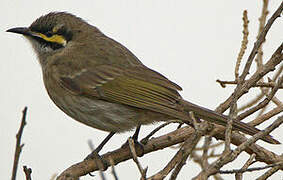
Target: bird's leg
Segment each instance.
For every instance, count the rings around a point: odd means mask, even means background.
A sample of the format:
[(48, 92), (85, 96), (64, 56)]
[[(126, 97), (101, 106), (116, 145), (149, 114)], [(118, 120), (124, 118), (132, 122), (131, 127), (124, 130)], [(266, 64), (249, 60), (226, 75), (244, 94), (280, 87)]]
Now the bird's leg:
[(137, 127), (133, 136), (132, 137), (134, 141), (134, 142), (138, 142), (138, 136), (140, 131), (141, 125), (137, 126)]
[[(110, 132), (107, 136), (99, 145), (95, 150), (88, 155), (85, 159), (86, 160), (90, 159), (97, 160), (100, 165), (101, 170), (105, 170), (107, 169), (107, 165), (105, 164), (108, 164), (104, 161), (103, 160), (99, 154), (98, 154), (104, 146), (111, 138), (115, 133), (116, 132)], [(90, 176), (94, 176), (90, 173), (89, 174)]]
[(99, 145), (95, 150), (98, 154), (100, 151), (104, 146), (111, 138), (115, 133), (116, 132), (110, 132), (107, 136)]
[(98, 154), (104, 146), (111, 138), (115, 133), (116, 132), (110, 132), (107, 136), (99, 145), (93, 152), (88, 155), (85, 159), (96, 159), (94, 158), (98, 156), (97, 155), (100, 157)]
[(137, 127), (133, 136), (132, 137), (134, 141), (135, 145), (139, 146), (142, 150), (142, 155), (140, 156), (143, 156), (144, 152), (144, 144), (143, 144), (139, 141), (138, 140), (138, 136), (140, 131), (141, 125), (137, 126)]

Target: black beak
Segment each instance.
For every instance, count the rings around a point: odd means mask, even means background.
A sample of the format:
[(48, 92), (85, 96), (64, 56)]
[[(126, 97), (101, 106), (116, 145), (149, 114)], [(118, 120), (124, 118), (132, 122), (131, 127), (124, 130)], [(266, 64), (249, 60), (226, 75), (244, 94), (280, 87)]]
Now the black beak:
[(19, 27), (15, 28), (12, 28), (7, 30), (6, 32), (10, 32), (24, 35), (32, 35), (32, 34), (29, 28), (23, 27)]

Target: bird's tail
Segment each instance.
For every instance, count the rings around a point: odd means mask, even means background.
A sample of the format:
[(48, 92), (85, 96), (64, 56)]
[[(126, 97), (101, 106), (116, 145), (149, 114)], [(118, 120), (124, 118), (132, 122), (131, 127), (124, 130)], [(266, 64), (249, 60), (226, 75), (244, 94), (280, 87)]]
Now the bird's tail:
[[(222, 125), (225, 126), (227, 125), (228, 117), (224, 115), (208, 109), (202, 107), (194, 104), (187, 101), (183, 100), (182, 103), (184, 107), (184, 110), (187, 112), (191, 111), (194, 112), (195, 116), (198, 118), (212, 122), (216, 124)], [(237, 130), (250, 135), (252, 136), (259, 132), (260, 132), (260, 130), (243, 122), (235, 120), (233, 122), (232, 128), (233, 130)], [(271, 136), (269, 135), (267, 135), (261, 138), (262, 140), (272, 144), (280, 144), (280, 142), (276, 140)]]

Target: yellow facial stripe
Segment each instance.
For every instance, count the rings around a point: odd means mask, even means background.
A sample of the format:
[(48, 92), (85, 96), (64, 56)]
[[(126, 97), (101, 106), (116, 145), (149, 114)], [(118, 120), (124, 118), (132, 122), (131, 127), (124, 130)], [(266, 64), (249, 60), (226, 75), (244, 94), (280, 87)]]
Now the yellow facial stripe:
[(67, 42), (66, 41), (64, 37), (60, 35), (55, 35), (57, 34), (50, 36), (52, 37), (47, 37), (47, 36), (41, 33), (36, 33), (37, 36), (40, 37), (46, 41), (51, 42), (57, 43), (62, 45), (65, 46)]

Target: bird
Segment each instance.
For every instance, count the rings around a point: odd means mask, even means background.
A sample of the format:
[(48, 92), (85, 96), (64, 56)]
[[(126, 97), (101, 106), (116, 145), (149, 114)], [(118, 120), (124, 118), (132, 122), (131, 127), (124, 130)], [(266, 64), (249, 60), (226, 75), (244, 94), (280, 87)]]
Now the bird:
[[(183, 89), (178, 85), (171, 81), (161, 74), (145, 66), (133, 53), (120, 43), (107, 36), (96, 27), (91, 25), (79, 17), (67, 12), (51, 12), (38, 18), (28, 27), (19, 27), (8, 29), (7, 32), (20, 34), (29, 40), (33, 48), (41, 66), (44, 84), (49, 96), (56, 105), (65, 113), (72, 118), (88, 126), (101, 130), (109, 132), (109, 134), (98, 151), (102, 148), (105, 143), (116, 133), (120, 133), (131, 130), (135, 128), (138, 130), (141, 125), (151, 124), (155, 122), (166, 121), (174, 119), (178, 119), (188, 124), (192, 125), (192, 121), (188, 114), (191, 110), (196, 118), (214, 123), (223, 126), (227, 125), (228, 120), (227, 116), (197, 105), (183, 99), (179, 93)], [(251, 135), (257, 134), (260, 130), (241, 121), (233, 120), (232, 129)], [(272, 144), (278, 144), (278, 141), (268, 135), (261, 138), (262, 140)]]

